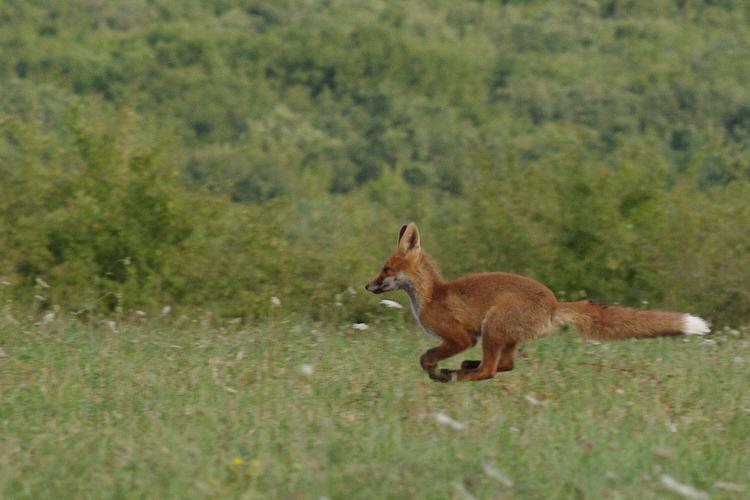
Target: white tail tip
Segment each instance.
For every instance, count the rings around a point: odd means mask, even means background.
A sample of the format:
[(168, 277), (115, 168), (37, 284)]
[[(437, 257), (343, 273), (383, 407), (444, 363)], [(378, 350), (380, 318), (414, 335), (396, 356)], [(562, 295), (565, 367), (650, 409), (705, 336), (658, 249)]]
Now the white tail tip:
[(706, 321), (699, 317), (687, 314), (683, 315), (682, 332), (686, 335), (704, 335), (710, 332), (710, 325)]

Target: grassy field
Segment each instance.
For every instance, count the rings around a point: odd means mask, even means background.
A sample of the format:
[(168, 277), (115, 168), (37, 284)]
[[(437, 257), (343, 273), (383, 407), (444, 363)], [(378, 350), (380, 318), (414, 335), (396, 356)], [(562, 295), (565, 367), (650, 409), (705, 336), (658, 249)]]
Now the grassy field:
[[(419, 370), (418, 357), (431, 343), (417, 334), (413, 322), (385, 324), (364, 330), (277, 320), (259, 326), (202, 324), (195, 321), (149, 322), (94, 326), (56, 320), (44, 325), (0, 324), (0, 498), (202, 498), (452, 498), (663, 498), (672, 494), (663, 483), (665, 475), (716, 498), (746, 498), (750, 493), (750, 331), (727, 331), (711, 337), (596, 344), (584, 342), (568, 331), (525, 346), (514, 371), (482, 383), (440, 384), (429, 381)], [(479, 356), (476, 348), (447, 365)]]

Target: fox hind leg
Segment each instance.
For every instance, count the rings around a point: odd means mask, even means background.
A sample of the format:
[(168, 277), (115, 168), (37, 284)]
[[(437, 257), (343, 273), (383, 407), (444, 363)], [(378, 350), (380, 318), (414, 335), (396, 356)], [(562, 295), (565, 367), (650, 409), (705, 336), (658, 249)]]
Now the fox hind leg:
[(489, 309), (482, 323), (482, 339), (483, 359), (477, 367), (471, 359), (463, 365), (457, 376), (457, 380), (482, 380), (491, 378), (499, 371), (508, 371), (513, 369), (515, 355), (517, 344), (520, 340), (535, 338), (540, 332), (544, 331), (544, 325), (549, 322), (549, 313), (544, 307), (536, 308), (522, 302), (505, 303)]
[(500, 360), (496, 369), (497, 372), (511, 371), (514, 367), (514, 361), (517, 345), (517, 341), (510, 341), (504, 344)]
[(475, 380), (484, 380), (494, 377), (496, 370), (502, 354), (503, 342), (494, 341), (485, 337), (483, 340), (483, 358), (479, 365), (475, 368), (463, 369), (456, 372), (456, 380), (462, 381)]
[[(502, 353), (497, 367), (495, 372), (513, 371), (514, 364), (514, 360), (517, 346), (517, 342), (512, 341), (505, 344), (502, 349)], [(461, 370), (475, 370), (481, 365), (482, 361), (480, 360), (463, 360), (460, 366)]]

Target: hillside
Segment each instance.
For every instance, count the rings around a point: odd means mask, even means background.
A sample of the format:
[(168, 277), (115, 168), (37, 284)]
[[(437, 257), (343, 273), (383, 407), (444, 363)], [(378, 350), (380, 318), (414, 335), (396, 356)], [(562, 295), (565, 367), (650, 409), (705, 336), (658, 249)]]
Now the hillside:
[(426, 249), (433, 252), (449, 277), (476, 270), (503, 270), (531, 275), (549, 284), (559, 296), (692, 310), (719, 323), (750, 323), (750, 62), (750, 8), (745, 1), (583, 0), (569, 2), (420, 0), (406, 3), (320, 0), (251, 1), (76, 0), (67, 2), (11, 1), (0, 4), (0, 178), (0, 297), (8, 310), (38, 313), (48, 310), (127, 315), (134, 309), (159, 310), (163, 305), (207, 309), (223, 316), (262, 317), (274, 310), (269, 298), (280, 297), (283, 311), (334, 320), (356, 321), (371, 318), (375, 301), (346, 290), (359, 290), (394, 245), (399, 224), (410, 219), (422, 224)]

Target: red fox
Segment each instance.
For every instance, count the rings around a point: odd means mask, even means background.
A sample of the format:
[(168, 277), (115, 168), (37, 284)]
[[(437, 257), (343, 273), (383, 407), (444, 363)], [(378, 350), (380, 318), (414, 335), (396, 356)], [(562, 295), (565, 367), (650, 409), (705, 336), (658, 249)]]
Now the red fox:
[[(600, 305), (590, 301), (558, 302), (552, 291), (542, 284), (528, 277), (500, 272), (467, 275), (449, 283), (444, 281), (433, 261), (421, 248), (419, 230), (413, 222), (401, 227), (396, 252), (387, 260), (378, 276), (365, 286), (366, 290), (377, 294), (399, 289), (405, 290), (409, 297), (413, 314), (425, 332), (441, 341), (440, 345), (425, 352), (419, 362), (431, 379), (442, 382), (491, 379), (497, 372), (513, 370), (516, 347), (519, 342), (539, 338), (549, 334), (562, 324), (573, 324), (584, 337), (605, 340), (681, 335), (702, 335), (710, 331), (709, 324), (699, 317), (678, 312), (651, 310), (638, 310), (624, 307)], [(465, 360), (459, 370), (438, 369), (438, 363), (475, 345), (480, 336), (482, 340), (482, 360)]]

